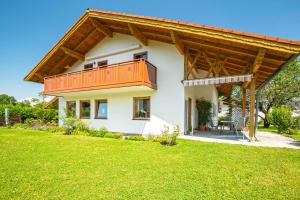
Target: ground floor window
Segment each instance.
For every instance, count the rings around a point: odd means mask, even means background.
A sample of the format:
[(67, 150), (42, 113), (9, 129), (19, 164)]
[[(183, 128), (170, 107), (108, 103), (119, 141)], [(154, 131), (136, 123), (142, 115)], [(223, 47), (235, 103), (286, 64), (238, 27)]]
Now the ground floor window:
[(100, 100), (96, 100), (95, 103), (95, 118), (98, 119), (107, 119), (108, 111), (107, 112), (108, 106), (108, 104), (106, 99), (102, 99)]
[(73, 118), (76, 114), (76, 101), (67, 101), (66, 106), (66, 114), (69, 118), (71, 115)]
[(91, 118), (90, 117), (90, 111), (91, 113), (90, 108), (91, 106), (90, 101), (86, 100), (82, 101), (80, 101), (80, 118), (87, 119)]
[(133, 102), (133, 119), (150, 119), (150, 97), (134, 97)]

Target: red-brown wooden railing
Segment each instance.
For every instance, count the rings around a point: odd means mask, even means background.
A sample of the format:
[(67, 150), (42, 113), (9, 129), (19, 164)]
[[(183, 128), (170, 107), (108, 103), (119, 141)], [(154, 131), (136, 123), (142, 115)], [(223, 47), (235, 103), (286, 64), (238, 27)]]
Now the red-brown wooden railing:
[(79, 91), (100, 89), (107, 88), (112, 88), (134, 86), (147, 86), (156, 90), (157, 86), (157, 68), (147, 61), (143, 59), (138, 59), (140, 60), (135, 60), (104, 66), (91, 69), (68, 73), (61, 74), (47, 77), (44, 78), (44, 94), (51, 94), (69, 92)]

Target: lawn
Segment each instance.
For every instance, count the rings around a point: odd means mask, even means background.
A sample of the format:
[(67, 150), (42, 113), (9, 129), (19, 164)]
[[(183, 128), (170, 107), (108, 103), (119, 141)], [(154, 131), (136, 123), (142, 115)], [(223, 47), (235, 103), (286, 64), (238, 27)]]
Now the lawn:
[(72, 136), (56, 135), (45, 132), (0, 128), (0, 199), (300, 199), (300, 150), (268, 148), (208, 143), (179, 140), (178, 145), (170, 147), (162, 146), (158, 143), (150, 142), (130, 141), (82, 136)]
[[(258, 127), (258, 131), (270, 132), (278, 134), (278, 132), (276, 128), (272, 125), (268, 128), (264, 128), (262, 124), (259, 124)], [(295, 132), (296, 133), (292, 135), (288, 134), (283, 134), (283, 135), (294, 139), (300, 141), (300, 130), (298, 130)]]

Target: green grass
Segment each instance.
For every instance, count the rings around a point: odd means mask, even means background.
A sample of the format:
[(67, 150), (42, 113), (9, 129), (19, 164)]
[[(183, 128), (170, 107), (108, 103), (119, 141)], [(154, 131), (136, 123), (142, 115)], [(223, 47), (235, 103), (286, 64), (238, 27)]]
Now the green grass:
[(150, 142), (141, 142), (82, 136), (73, 136), (55, 135), (44, 132), (0, 128), (0, 199), (293, 199), (300, 198), (300, 151), (291, 149), (267, 148), (197, 142), (183, 140), (179, 140), (176, 146), (163, 146), (158, 143)]
[[(258, 127), (258, 131), (270, 132), (274, 133), (279, 134), (276, 128), (272, 125), (268, 128), (264, 128), (263, 125), (259, 124)], [(283, 134), (283, 135), (294, 139), (298, 141), (300, 141), (300, 130), (296, 130), (296, 133), (292, 135), (288, 134)]]

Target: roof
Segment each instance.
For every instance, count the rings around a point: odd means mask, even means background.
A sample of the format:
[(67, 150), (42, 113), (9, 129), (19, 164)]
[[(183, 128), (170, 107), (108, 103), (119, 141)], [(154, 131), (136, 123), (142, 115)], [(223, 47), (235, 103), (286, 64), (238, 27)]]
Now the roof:
[[(80, 54), (84, 55), (99, 42), (107, 36), (112, 36), (111, 33), (118, 33), (131, 35), (135, 35), (140, 38), (142, 42), (149, 40), (154, 40), (167, 43), (174, 44), (174, 35), (171, 33), (176, 33), (176, 40), (180, 40), (181, 46), (188, 50), (191, 59), (195, 58), (199, 51), (205, 51), (208, 57), (213, 61), (220, 58), (226, 60), (225, 66), (232, 76), (248, 72), (247, 68), (253, 64), (260, 49), (262, 48), (266, 50), (261, 66), (257, 72), (258, 76), (257, 81), (258, 86), (268, 79), (293, 57), (300, 53), (300, 41), (295, 41), (255, 34), (208, 26), (192, 23), (166, 19), (136, 15), (88, 9), (41, 60), (28, 74), (24, 80), (42, 83), (45, 76), (59, 74), (65, 72), (69, 66), (73, 65), (78, 59), (68, 55), (64, 50), (64, 48), (70, 49)], [(209, 63), (204, 59), (198, 59), (196, 64), (198, 68), (207, 71), (209, 67)], [(134, 31), (138, 32), (138, 36)]]

